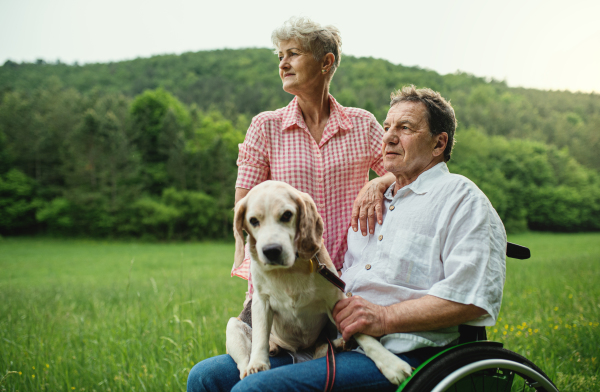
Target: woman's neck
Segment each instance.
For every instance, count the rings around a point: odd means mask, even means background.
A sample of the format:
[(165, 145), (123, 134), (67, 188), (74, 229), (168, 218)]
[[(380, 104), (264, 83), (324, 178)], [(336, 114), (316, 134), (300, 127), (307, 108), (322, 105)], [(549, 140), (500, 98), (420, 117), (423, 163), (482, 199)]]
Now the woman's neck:
[(329, 118), (330, 112), (329, 91), (328, 86), (325, 86), (322, 91), (316, 91), (310, 94), (297, 95), (298, 100), (298, 104), (302, 112), (304, 120), (317, 144), (320, 142), (326, 124)]

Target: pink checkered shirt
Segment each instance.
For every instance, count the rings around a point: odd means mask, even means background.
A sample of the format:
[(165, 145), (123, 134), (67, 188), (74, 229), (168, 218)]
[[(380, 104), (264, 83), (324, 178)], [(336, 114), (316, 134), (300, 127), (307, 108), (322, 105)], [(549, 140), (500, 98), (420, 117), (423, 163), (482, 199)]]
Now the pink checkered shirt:
[[(247, 189), (269, 179), (286, 182), (301, 191), (311, 195), (324, 222), (324, 236), (325, 245), (337, 270), (342, 267), (347, 246), (346, 236), (350, 221), (353, 203), (358, 193), (367, 182), (370, 167), (380, 175), (386, 173), (383, 167), (381, 150), (383, 130), (371, 113), (362, 109), (342, 107), (330, 94), (330, 116), (319, 144), (315, 142), (306, 125), (295, 97), (288, 106), (274, 111), (261, 113), (254, 118), (247, 132), (244, 142), (239, 146), (237, 187)], [(241, 267), (232, 270), (232, 274), (249, 280), (249, 294), (252, 290), (249, 268), (250, 263), (247, 249), (246, 257)]]

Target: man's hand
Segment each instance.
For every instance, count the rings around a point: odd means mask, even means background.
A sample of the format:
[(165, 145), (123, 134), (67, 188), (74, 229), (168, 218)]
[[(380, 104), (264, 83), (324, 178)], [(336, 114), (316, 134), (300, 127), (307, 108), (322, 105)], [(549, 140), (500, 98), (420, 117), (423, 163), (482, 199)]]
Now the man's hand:
[(376, 305), (358, 296), (354, 296), (349, 298), (345, 298), (337, 302), (333, 310), (332, 314), (338, 329), (342, 334), (344, 340), (348, 341), (355, 333), (361, 333), (376, 337), (386, 334), (386, 324), (387, 308), (382, 306)]
[(366, 184), (361, 190), (354, 201), (351, 219), (351, 225), (354, 231), (358, 231), (358, 223), (360, 220), (360, 226), (363, 237), (367, 235), (367, 221), (370, 234), (374, 234), (375, 220), (382, 225), (383, 213), (382, 215), (384, 197), (383, 195), (389, 186), (396, 180), (392, 173), (388, 173), (381, 177), (374, 179)]

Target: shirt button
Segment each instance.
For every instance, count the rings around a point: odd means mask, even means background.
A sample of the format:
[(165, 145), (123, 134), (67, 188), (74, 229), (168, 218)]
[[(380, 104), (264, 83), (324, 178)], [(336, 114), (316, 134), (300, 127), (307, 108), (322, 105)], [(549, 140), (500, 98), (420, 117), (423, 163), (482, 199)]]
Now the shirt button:
[(365, 267), (366, 270), (370, 270), (371, 269), (371, 265), (369, 264), (368, 263)]
[(346, 295), (346, 297), (349, 297), (347, 298), (352, 297), (352, 293), (351, 292), (347, 292)]
[(378, 239), (379, 239), (380, 242), (383, 238), (383, 235), (379, 235)]
[(393, 205), (389, 207), (389, 210), (394, 210), (395, 209), (395, 205), (394, 207)]

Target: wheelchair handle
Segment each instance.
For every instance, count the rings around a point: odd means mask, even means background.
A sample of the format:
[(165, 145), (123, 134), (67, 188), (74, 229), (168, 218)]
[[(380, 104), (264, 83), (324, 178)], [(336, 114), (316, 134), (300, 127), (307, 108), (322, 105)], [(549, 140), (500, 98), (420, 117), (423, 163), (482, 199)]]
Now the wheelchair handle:
[(507, 243), (506, 256), (512, 258), (524, 260), (524, 259), (528, 259), (531, 257), (531, 253), (529, 248), (514, 243), (508, 242)]

